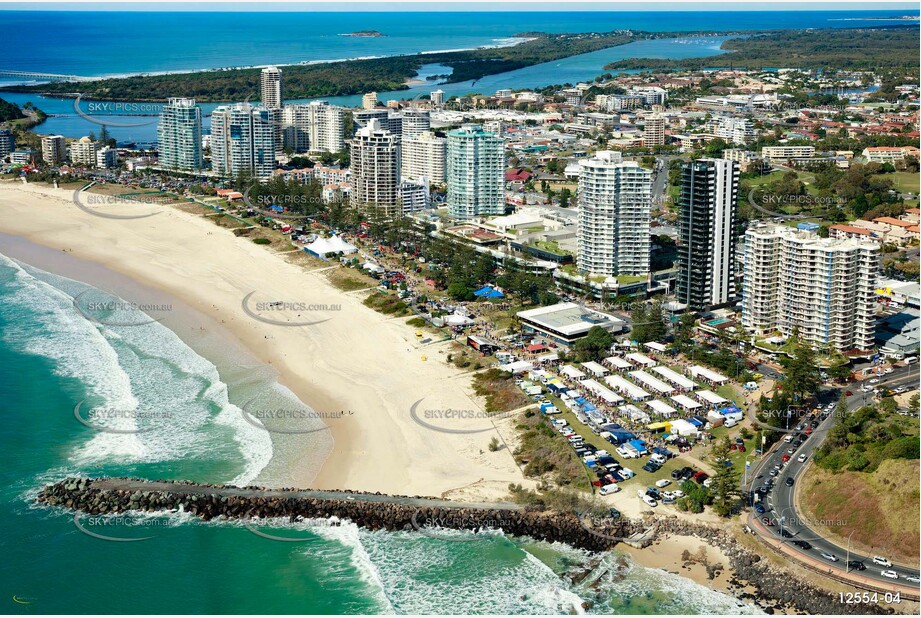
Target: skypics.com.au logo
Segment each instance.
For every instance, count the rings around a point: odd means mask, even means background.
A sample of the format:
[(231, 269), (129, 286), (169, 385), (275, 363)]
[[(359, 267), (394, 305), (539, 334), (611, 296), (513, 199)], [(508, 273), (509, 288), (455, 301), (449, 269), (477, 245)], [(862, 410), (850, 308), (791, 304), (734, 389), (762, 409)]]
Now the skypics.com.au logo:
[[(73, 104), (74, 112), (83, 119), (102, 126), (127, 128), (144, 126), (157, 123), (164, 105), (160, 103), (126, 102), (91, 100), (85, 100), (82, 93), (76, 96)], [(151, 117), (144, 120), (117, 120), (121, 115), (127, 118), (138, 117)]]
[(129, 214), (122, 214), (110, 211), (116, 209), (121, 210), (132, 209), (136, 206), (163, 206), (175, 202), (177, 198), (159, 193), (135, 193), (128, 195), (106, 195), (87, 191), (87, 186), (74, 191), (72, 201), (75, 206), (82, 211), (93, 216), (109, 219), (121, 220), (142, 219), (159, 214), (163, 210), (145, 208), (140, 212)]
[(294, 319), (280, 319), (268, 316), (275, 314), (281, 318), (285, 314), (296, 313), (296, 318), (301, 318), (303, 313), (310, 314), (317, 312), (321, 313), (341, 311), (341, 304), (306, 303), (297, 301), (283, 301), (279, 300), (265, 301), (252, 300), (258, 292), (252, 291), (243, 298), (241, 304), (244, 313), (255, 320), (271, 325), (291, 327), (316, 325), (332, 319), (332, 317), (312, 320)]
[[(429, 430), (449, 434), (476, 434), (495, 430), (494, 422), (514, 416), (514, 412), (506, 412), (494, 414), (481, 410), (445, 408), (421, 408), (424, 398), (415, 402), (410, 408), (410, 417), (417, 424)], [(470, 421), (477, 421), (475, 424)]]
[(81, 316), (90, 321), (103, 326), (116, 327), (142, 326), (158, 322), (165, 318), (167, 313), (172, 311), (172, 304), (163, 302), (138, 303), (122, 299), (114, 295), (98, 289), (90, 288), (74, 296), (72, 300), (72, 305)]
[(307, 434), (330, 430), (330, 422), (338, 422), (353, 416), (352, 411), (319, 412), (306, 407), (260, 407), (254, 404), (254, 399), (241, 406), (241, 413), (244, 420), (253, 426), (271, 433), (282, 434)]

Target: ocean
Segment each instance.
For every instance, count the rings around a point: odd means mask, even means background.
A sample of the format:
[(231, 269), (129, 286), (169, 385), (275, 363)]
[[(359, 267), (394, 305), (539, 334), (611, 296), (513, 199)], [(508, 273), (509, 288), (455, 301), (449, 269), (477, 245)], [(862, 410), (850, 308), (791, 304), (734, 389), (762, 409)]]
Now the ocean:
[[(332, 13), (60, 12), (38, 11), (3, 12), (6, 49), (0, 69), (0, 85), (22, 83), (22, 79), (4, 75), (4, 71), (26, 71), (90, 77), (323, 61), (408, 54), (510, 44), (516, 35), (528, 32), (592, 32), (628, 29), (651, 31), (708, 32), (714, 36), (642, 41), (458, 84), (431, 83), (401, 91), (379, 94), (379, 98), (411, 98), (440, 87), (449, 95), (491, 93), (500, 88), (531, 88), (590, 80), (601, 73), (605, 63), (632, 57), (686, 58), (721, 54), (722, 32), (756, 29), (795, 28), (835, 28), (906, 23), (895, 18), (911, 13), (907, 10), (841, 11), (753, 11), (683, 12), (679, 11), (460, 13)], [(0, 97), (21, 105), (30, 101), (51, 116), (37, 131), (77, 138), (100, 131), (100, 126), (76, 114), (72, 100), (46, 99), (33, 94), (1, 93)], [(120, 143), (153, 143), (156, 139), (156, 117), (112, 116), (95, 116)], [(361, 95), (325, 98), (336, 104), (358, 105)], [(352, 37), (340, 35), (360, 30), (379, 30), (385, 37)], [(40, 30), (56, 33), (35, 46), (31, 34)], [(215, 105), (203, 104), (205, 129), (210, 125), (208, 115)], [(428, 67), (422, 75), (443, 73), (436, 67)]]
[[(761, 613), (756, 607), (662, 570), (643, 568), (615, 551), (598, 557), (570, 547), (501, 535), (446, 531), (430, 536), (409, 532), (366, 532), (350, 523), (325, 520), (297, 523), (262, 521), (256, 530), (298, 541), (270, 540), (239, 523), (202, 522), (184, 513), (91, 518), (33, 504), (41, 485), (68, 475), (126, 475), (242, 484), (279, 482), (266, 472), (274, 448), (264, 432), (242, 421), (239, 405), (256, 397), (294, 397), (278, 389), (271, 375), (220, 369), (227, 359), (201, 357), (168, 328), (129, 307), (97, 306), (86, 299), (113, 297), (84, 283), (46, 272), (0, 254), (0, 395), (6, 419), (0, 428), (0, 449), (6, 455), (0, 474), (0, 548), (9, 613), (247, 613), (546, 614), (579, 612), (590, 602), (590, 613)], [(89, 417), (89, 408), (138, 411), (127, 417)], [(92, 421), (93, 429), (76, 420), (75, 413)], [(573, 584), (572, 573), (591, 573)], [(164, 413), (158, 418), (141, 413), (154, 409)]]

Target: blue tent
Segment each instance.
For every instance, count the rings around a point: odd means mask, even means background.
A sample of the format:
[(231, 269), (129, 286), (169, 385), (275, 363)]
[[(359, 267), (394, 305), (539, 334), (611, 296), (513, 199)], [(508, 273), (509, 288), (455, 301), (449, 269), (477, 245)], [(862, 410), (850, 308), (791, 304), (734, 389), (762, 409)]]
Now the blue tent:
[(735, 414), (743, 411), (735, 406), (731, 406), (726, 408), (719, 410), (719, 414), (724, 415)]
[(582, 410), (586, 412), (589, 412), (597, 410), (597, 407), (592, 404), (588, 402), (586, 402), (586, 403), (582, 405)]
[(634, 439), (629, 442), (629, 445), (642, 455), (647, 452), (644, 441), (639, 439)]
[(283, 212), (284, 208), (278, 205), (270, 205), (269, 209), (275, 212)]
[(697, 427), (701, 427), (705, 424), (698, 419), (694, 417), (691, 417), (687, 419), (688, 422)]
[(478, 297), (489, 298), (503, 298), (504, 294), (496, 289), (490, 286), (485, 286), (474, 292), (474, 295)]
[(581, 405), (588, 403), (586, 399), (583, 397), (578, 397), (574, 399), (575, 402)]

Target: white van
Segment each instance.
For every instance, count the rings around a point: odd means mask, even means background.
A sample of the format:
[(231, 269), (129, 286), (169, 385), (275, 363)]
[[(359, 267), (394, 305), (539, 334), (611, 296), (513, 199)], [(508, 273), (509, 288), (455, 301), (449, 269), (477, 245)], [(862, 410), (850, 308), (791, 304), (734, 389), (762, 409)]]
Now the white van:
[(904, 360), (905, 364), (908, 365), (918, 362), (918, 357), (916, 356), (912, 356), (910, 357), (906, 357)]
[(599, 493), (602, 495), (608, 495), (616, 493), (622, 490), (617, 484), (609, 484), (601, 487)]

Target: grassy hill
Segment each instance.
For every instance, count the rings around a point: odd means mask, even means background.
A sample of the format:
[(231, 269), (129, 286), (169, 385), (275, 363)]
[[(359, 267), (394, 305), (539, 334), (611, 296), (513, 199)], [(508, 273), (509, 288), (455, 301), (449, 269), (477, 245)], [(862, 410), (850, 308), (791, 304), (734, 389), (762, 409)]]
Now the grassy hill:
[(831, 535), (842, 547), (847, 546), (847, 537), (853, 533), (850, 548), (869, 554), (881, 554), (895, 560), (917, 563), (919, 559), (919, 535), (921, 531), (919, 504), (921, 493), (919, 489), (919, 460), (892, 459), (881, 462), (873, 473), (855, 472), (833, 473), (811, 466), (802, 484), (801, 491), (802, 504), (807, 515), (814, 520), (831, 524), (824, 526), (813, 526), (818, 532)]

